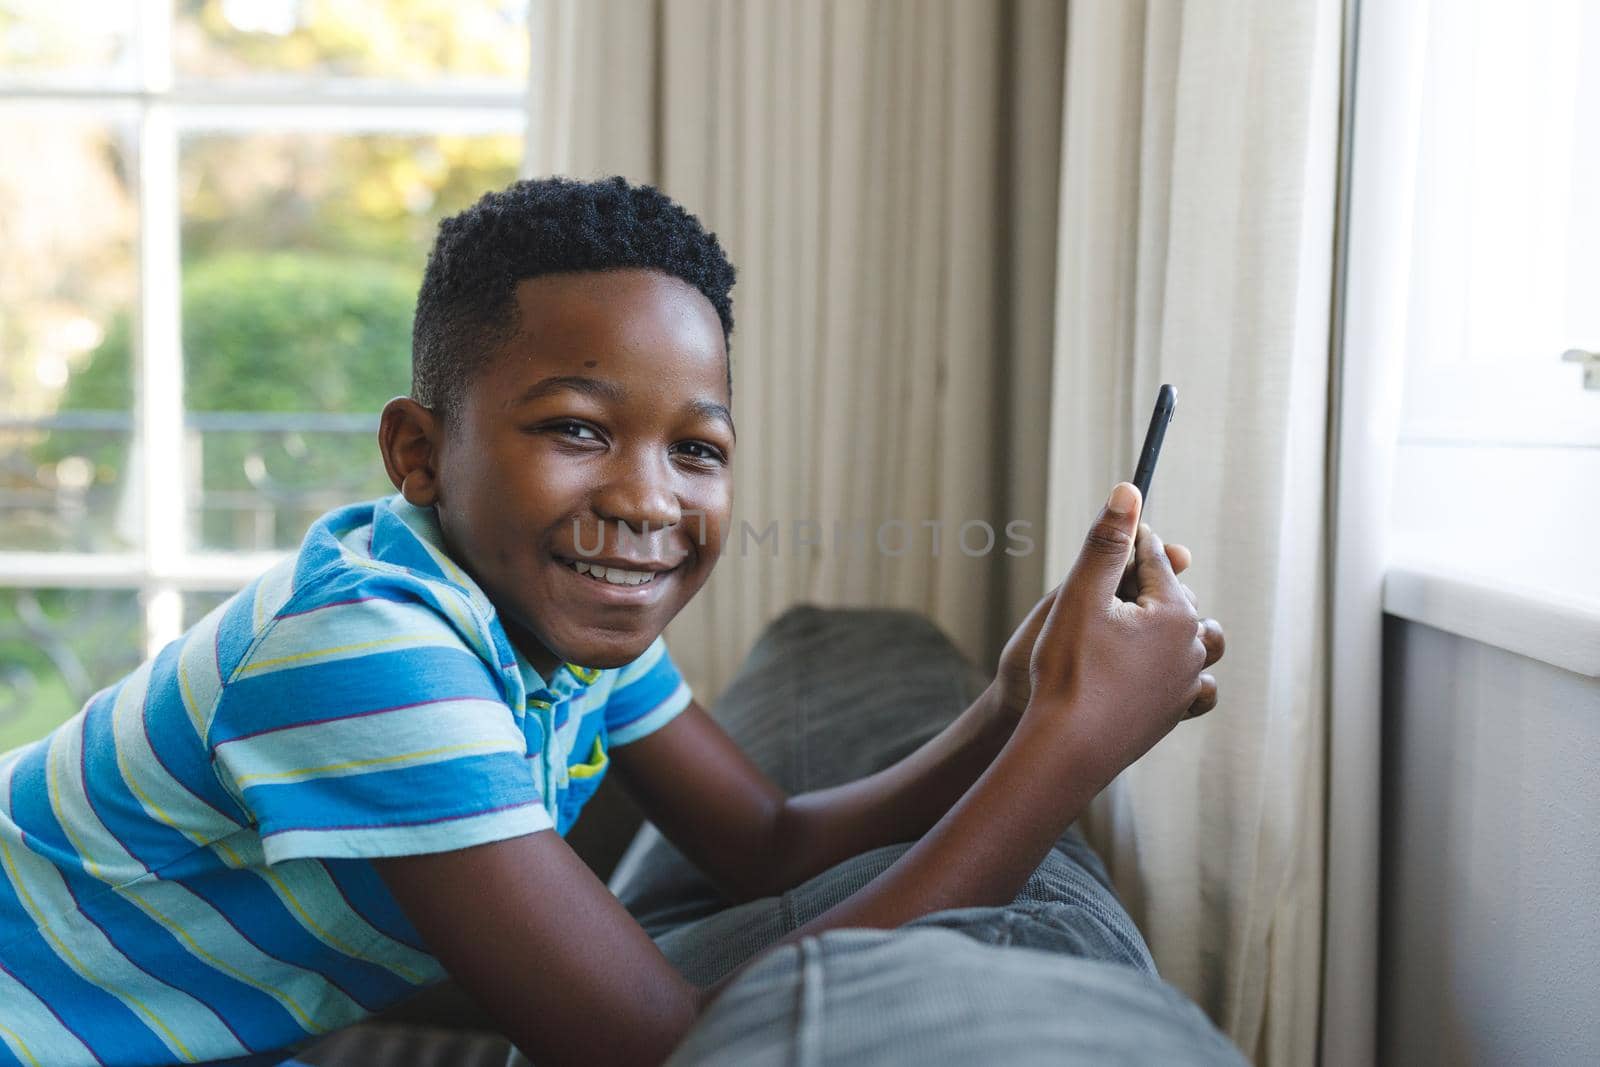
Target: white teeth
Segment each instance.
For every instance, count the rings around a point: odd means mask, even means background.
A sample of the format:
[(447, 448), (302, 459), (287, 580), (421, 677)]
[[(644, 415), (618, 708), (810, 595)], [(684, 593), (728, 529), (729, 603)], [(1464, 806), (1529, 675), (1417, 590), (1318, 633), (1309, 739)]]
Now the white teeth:
[(655, 577), (655, 572), (625, 570), (620, 568), (592, 565), (582, 561), (575, 561), (571, 564), (579, 573), (586, 574), (611, 584), (625, 586), (635, 586), (645, 584)]

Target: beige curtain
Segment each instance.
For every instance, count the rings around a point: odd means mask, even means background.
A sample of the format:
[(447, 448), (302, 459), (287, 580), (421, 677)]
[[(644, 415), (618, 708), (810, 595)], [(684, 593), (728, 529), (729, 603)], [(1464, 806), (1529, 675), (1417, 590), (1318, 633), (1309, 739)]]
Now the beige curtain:
[[(778, 534), (741, 552), (737, 536), (713, 580), (668, 631), (671, 646), (703, 701), (713, 699), (765, 622), (792, 602), (901, 605), (929, 613), (972, 656), (989, 664), (1012, 624), (1068, 567), (1088, 518), (1112, 483), (1128, 476), (1158, 383), (1175, 382), (1181, 399), (1151, 499), (1150, 522), (1197, 553), (1190, 583), (1230, 633), (1219, 711), (1177, 733), (1113, 784), (1086, 821), (1166, 978), (1190, 994), (1261, 1064), (1314, 1062), (1321, 986), (1327, 665), (1324, 661), (1329, 330), (1341, 41), (1339, 0), (1089, 0), (754, 2), (731, 0), (534, 0), (527, 173), (622, 174), (659, 185), (716, 230), (738, 267), (734, 360), (739, 520)], [(968, 520), (1031, 522), (1032, 554), (966, 556), (954, 539)], [(834, 522), (865, 527), (869, 550), (851, 555), (833, 539)], [(909, 531), (911, 549), (896, 557), (871, 550), (874, 532), (892, 523), (890, 547)]]
[[(703, 702), (714, 698), (765, 623), (795, 601), (905, 606), (930, 614), (968, 654), (986, 664), (1044, 585), (1042, 530), (1065, 11), (1055, 2), (894, 1), (534, 0), (527, 174), (622, 175), (658, 185), (715, 230), (735, 262), (734, 408), (741, 435), (736, 461), (736, 523), (749, 523), (750, 537), (734, 536), (714, 578), (668, 630), (669, 645)], [(1031, 524), (1032, 553), (1004, 531), (1013, 520)]]
[(1050, 574), (1060, 574), (1077, 550), (1082, 527), (1113, 481), (1128, 477), (1158, 384), (1175, 383), (1180, 399), (1151, 495), (1148, 522), (1196, 552), (1190, 585), (1227, 628), (1229, 652), (1217, 672), (1222, 699), (1215, 713), (1180, 729), (1117, 780), (1094, 805), (1089, 830), (1167, 979), (1190, 993), (1259, 1064), (1315, 1062), (1320, 978), (1327, 665), (1324, 661), (1326, 429), (1342, 6), (1334, 0), (1277, 0), (1249, 3), (1109, 0), (1072, 4), (1068, 32), (1050, 475)]

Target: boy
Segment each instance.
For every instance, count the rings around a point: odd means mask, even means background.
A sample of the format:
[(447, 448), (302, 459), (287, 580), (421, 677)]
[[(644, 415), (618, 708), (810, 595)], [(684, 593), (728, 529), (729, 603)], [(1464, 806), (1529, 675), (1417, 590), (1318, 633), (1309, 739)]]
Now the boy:
[[(775, 893), (879, 844), (918, 841), (887, 872), (796, 934), (843, 926), (893, 927), (941, 908), (1008, 902), (1089, 797), (1179, 721), (1213, 706), (1221, 628), (1198, 617), (1177, 577), (1189, 555), (1137, 526), (1138, 494), (1125, 483), (1114, 491), (1069, 579), (1038, 605), (1007, 646), (995, 684), (942, 733), (895, 766), (844, 787), (788, 798), (740, 752), (688, 693), (659, 636), (715, 566), (732, 506), (731, 268), (713, 234), (656, 190), (613, 180), (520, 182), (442, 224), (417, 302), (412, 395), (385, 406), (378, 441), (396, 497), (337, 510), (315, 523), (300, 549), (49, 736), (0, 758), (0, 1059), (40, 1064), (268, 1061), (451, 974), (537, 1063), (653, 1063), (665, 1057), (713, 995), (687, 982), (561, 838), (612, 764), (650, 818), (736, 902)], [(1137, 528), (1137, 604), (1115, 595)]]

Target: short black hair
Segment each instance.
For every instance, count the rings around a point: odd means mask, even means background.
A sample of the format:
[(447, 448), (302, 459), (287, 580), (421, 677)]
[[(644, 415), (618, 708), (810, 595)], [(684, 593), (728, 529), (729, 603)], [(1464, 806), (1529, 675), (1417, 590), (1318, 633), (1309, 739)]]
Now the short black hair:
[[(518, 328), (515, 290), (519, 281), (547, 274), (628, 269), (655, 269), (699, 288), (716, 310), (731, 354), (733, 267), (714, 234), (705, 230), (698, 219), (652, 185), (631, 183), (620, 175), (586, 182), (555, 176), (517, 181), (502, 191), (487, 193), (471, 207), (442, 221), (419, 290), (413, 327), (412, 394), (417, 401), (445, 416), (452, 412), (469, 378)], [(727, 382), (732, 387), (731, 356)]]

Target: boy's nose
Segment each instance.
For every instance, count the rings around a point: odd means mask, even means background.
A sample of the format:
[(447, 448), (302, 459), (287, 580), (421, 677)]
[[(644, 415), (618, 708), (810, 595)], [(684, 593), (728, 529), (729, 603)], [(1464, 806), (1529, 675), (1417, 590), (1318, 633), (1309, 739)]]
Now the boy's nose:
[(651, 472), (635, 470), (609, 481), (597, 491), (594, 497), (594, 507), (602, 520), (618, 520), (639, 533), (649, 529), (660, 530), (677, 524), (681, 519), (681, 508), (677, 497), (668, 480)]

